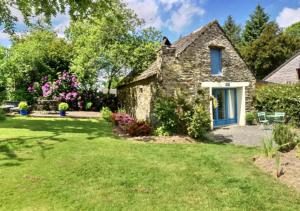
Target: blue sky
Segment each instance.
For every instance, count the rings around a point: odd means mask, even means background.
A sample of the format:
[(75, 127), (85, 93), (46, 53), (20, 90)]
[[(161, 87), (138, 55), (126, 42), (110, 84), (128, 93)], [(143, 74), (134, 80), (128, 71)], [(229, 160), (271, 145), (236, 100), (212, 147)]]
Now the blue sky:
[[(188, 34), (203, 25), (213, 20), (217, 19), (222, 25), (228, 15), (232, 15), (236, 21), (238, 23), (243, 25), (258, 4), (262, 5), (270, 16), (271, 20), (275, 21), (282, 27), (286, 27), (300, 20), (300, 0), (124, 0), (128, 5), (132, 9), (137, 13), (139, 17), (145, 19), (145, 27), (152, 26), (162, 31), (164, 35), (168, 36), (170, 40), (174, 42), (179, 36)], [(53, 28), (62, 38), (64, 29), (67, 27), (70, 21), (68, 15), (62, 14), (53, 19)], [(17, 26), (18, 31), (23, 32), (26, 28), (22, 22), (22, 17), (18, 10), (14, 9), (13, 12), (19, 19)], [(0, 32), (0, 44), (7, 46), (10, 44), (8, 35)]]

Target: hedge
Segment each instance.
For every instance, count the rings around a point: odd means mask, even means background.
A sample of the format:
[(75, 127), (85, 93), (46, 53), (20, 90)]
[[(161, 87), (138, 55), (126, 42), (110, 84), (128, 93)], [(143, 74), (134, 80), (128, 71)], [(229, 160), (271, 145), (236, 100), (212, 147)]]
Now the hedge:
[(300, 83), (295, 85), (271, 85), (265, 86), (256, 90), (255, 104), (257, 111), (276, 112), (274, 111), (281, 112), (285, 112), (286, 114), (287, 120), (300, 126)]

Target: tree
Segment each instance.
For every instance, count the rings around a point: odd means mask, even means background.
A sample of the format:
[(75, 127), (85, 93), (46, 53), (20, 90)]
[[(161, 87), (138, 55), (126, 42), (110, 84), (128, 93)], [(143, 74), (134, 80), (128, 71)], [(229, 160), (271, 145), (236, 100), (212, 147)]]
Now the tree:
[(72, 49), (70, 44), (69, 44), (63, 39), (57, 37), (56, 33), (50, 31), (46, 29), (34, 29), (28, 34), (14, 39), (14, 40), (3, 65), (3, 69), (5, 69), (5, 74), (8, 82), (7, 87), (8, 91), (12, 94), (17, 90), (26, 94), (28, 85), (35, 81), (40, 81), (41, 77), (48, 75), (51, 77), (56, 77), (57, 73), (69, 69), (70, 63), (72, 56)]
[(257, 79), (262, 79), (271, 72), (293, 55), (300, 47), (300, 40), (293, 37), (289, 35), (282, 33), (276, 23), (272, 22), (266, 25), (261, 35), (254, 41), (249, 45), (243, 48), (241, 52), (248, 65), (255, 75)]
[(7, 49), (3, 48), (5, 47), (0, 46), (0, 104), (5, 97), (5, 93), (6, 81), (7, 81), (5, 75), (5, 69), (3, 68), (5, 61)]
[(238, 46), (240, 44), (241, 40), (241, 26), (236, 24), (232, 16), (230, 15), (229, 15), (226, 20), (224, 24), (223, 28), (227, 36), (228, 36), (235, 46)]
[[(90, 20), (85, 20), (72, 22), (70, 27), (67, 33), (67, 37), (70, 39), (74, 46), (75, 57), (72, 62), (72, 69), (78, 76), (80, 81), (90, 87), (95, 83), (99, 75), (107, 80), (107, 86), (109, 90), (113, 81), (120, 77), (125, 75), (128, 71), (133, 70), (138, 72), (146, 68), (155, 58), (156, 54), (155, 50), (159, 42), (157, 42), (160, 38), (160, 33), (153, 29), (139, 30), (138, 29), (142, 22), (129, 10), (123, 8), (118, 12), (124, 16), (122, 19), (118, 18), (118, 19), (102, 17), (94, 18)], [(110, 12), (109, 11), (107, 16), (111, 17)]]
[(300, 22), (298, 22), (286, 28), (284, 32), (285, 33), (289, 35), (294, 36), (300, 38)]
[(250, 20), (247, 20), (243, 34), (242, 38), (243, 38), (244, 45), (250, 44), (254, 41), (260, 36), (263, 31), (265, 26), (268, 22), (269, 20), (269, 16), (260, 5), (257, 5), (256, 9), (255, 10), (250, 16)]
[(67, 12), (73, 20), (81, 19), (81, 18), (85, 19), (94, 16), (102, 16), (103, 12), (108, 10), (112, 11), (120, 6), (124, 7), (123, 2), (121, 5), (120, 0), (74, 0), (57, 0), (53, 1), (37, 0), (0, 0), (0, 27), (2, 24), (7, 32), (12, 33), (14, 32), (15, 24), (19, 19), (14, 15), (12, 11), (17, 9), (23, 14), (24, 20), (27, 25), (31, 24), (32, 17), (42, 16), (47, 23), (50, 23), (52, 17), (58, 14)]

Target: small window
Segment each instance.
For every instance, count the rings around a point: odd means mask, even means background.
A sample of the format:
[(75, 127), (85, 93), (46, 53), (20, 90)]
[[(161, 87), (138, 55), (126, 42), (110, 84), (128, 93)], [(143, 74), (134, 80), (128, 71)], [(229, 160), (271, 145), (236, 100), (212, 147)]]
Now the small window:
[(212, 48), (210, 49), (211, 65), (211, 74), (214, 75), (221, 75), (222, 73), (222, 50), (219, 48)]

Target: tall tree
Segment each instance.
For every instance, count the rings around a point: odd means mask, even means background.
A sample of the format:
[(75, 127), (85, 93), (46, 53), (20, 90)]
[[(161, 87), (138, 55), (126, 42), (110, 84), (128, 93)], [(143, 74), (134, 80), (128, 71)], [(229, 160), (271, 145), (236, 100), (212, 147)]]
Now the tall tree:
[(108, 10), (113, 11), (116, 7), (123, 6), (125, 4), (120, 4), (120, 0), (56, 0), (46, 1), (44, 0), (0, 0), (0, 25), (4, 26), (6, 32), (13, 33), (14, 31), (15, 24), (19, 19), (14, 15), (13, 10), (19, 10), (23, 16), (26, 24), (30, 25), (32, 17), (38, 16), (42, 16), (47, 23), (50, 23), (52, 17), (58, 14), (67, 12), (73, 20), (95, 16), (102, 16), (103, 12)]
[[(137, 30), (142, 22), (136, 18), (136, 16), (131, 11), (124, 8), (120, 11), (124, 16), (124, 18), (118, 19), (102, 17), (98, 17), (91, 20), (87, 20), (72, 22), (67, 34), (74, 46), (75, 57), (72, 63), (72, 69), (79, 77), (79, 81), (84, 81), (86, 85), (91, 86), (95, 83), (99, 75), (107, 80), (107, 86), (110, 90), (113, 81), (122, 76), (129, 70), (133, 70), (138, 72), (147, 67), (155, 58), (156, 53), (155, 50), (159, 43), (160, 33), (153, 29), (141, 30), (143, 31)], [(112, 17), (109, 14), (105, 16)]]
[(227, 36), (228, 36), (235, 46), (238, 46), (240, 44), (241, 40), (241, 26), (236, 24), (232, 16), (230, 15), (229, 15), (226, 20), (224, 24), (223, 28)]
[(242, 38), (245, 45), (249, 44), (256, 40), (261, 34), (263, 31), (265, 26), (268, 22), (269, 20), (269, 16), (260, 5), (257, 5), (257, 6), (254, 12), (250, 15), (250, 19), (246, 21), (245, 29), (244, 29)]
[(293, 24), (285, 29), (284, 33), (285, 31), (285, 33), (290, 35), (293, 36), (300, 38), (300, 22), (296, 22), (298, 23)]
[(276, 23), (272, 22), (266, 25), (261, 35), (254, 41), (249, 45), (243, 48), (241, 52), (243, 56), (250, 68), (255, 74), (257, 79), (262, 79), (280, 65), (287, 59), (291, 57), (300, 47), (300, 39), (295, 39), (295, 37), (282, 33)]

